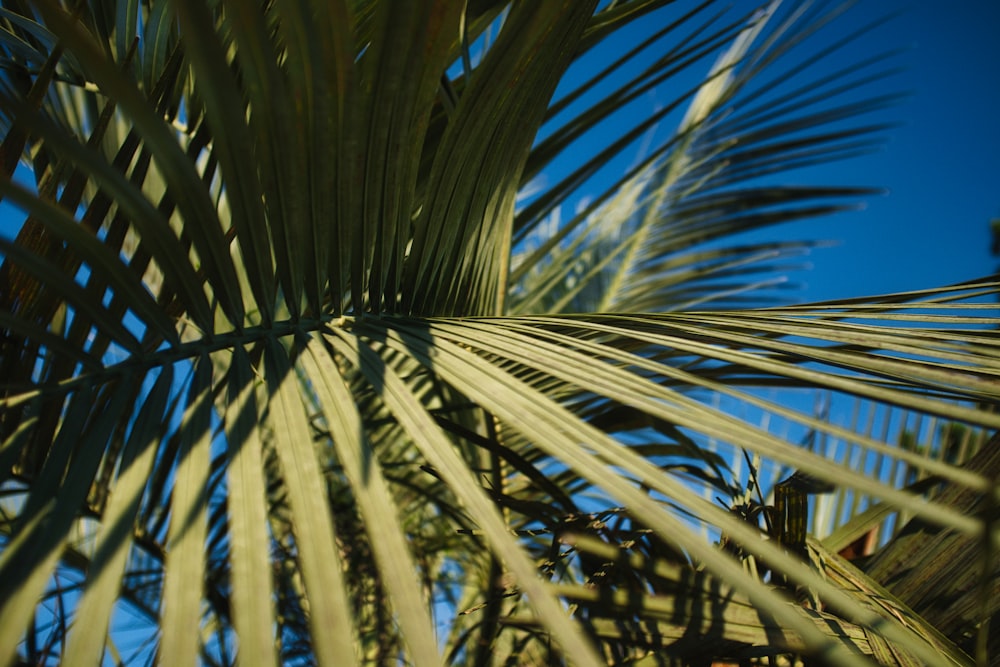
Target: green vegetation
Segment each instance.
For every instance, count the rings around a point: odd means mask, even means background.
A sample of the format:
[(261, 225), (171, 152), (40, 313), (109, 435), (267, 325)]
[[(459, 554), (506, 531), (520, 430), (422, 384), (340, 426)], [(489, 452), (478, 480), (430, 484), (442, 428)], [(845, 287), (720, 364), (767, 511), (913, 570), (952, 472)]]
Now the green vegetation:
[[(842, 8), (766, 5), (752, 14), (719, 13), (721, 3), (659, 0), (427, 1), (347, 0), (15, 0), (0, 8), (0, 195), (25, 221), (0, 244), (0, 664), (400, 664), (523, 665), (789, 664), (986, 665), (1000, 654), (988, 622), (1000, 607), (1000, 446), (989, 436), (1000, 426), (994, 278), (926, 291), (811, 305), (786, 305), (779, 290), (781, 272), (811, 243), (740, 241), (736, 234), (849, 209), (874, 191), (859, 187), (794, 185), (798, 169), (864, 153), (880, 139), (887, 61), (841, 62), (843, 42), (810, 50)], [(637, 117), (631, 104), (655, 87), (658, 110)], [(793, 468), (811, 476), (811, 485), (777, 484)], [(829, 396), (827, 408), (812, 410), (812, 396)]]

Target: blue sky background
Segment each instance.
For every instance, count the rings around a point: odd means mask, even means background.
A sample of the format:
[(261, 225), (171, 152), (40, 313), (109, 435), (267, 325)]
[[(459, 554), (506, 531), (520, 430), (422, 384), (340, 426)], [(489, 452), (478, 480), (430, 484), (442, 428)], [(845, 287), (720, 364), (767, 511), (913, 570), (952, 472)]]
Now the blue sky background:
[(1000, 214), (1000, 0), (963, 0), (945, 3), (938, 0), (863, 0), (839, 23), (844, 31), (883, 13), (902, 12), (877, 32), (876, 44), (866, 39), (856, 49), (904, 47), (905, 51), (896, 59), (904, 70), (886, 85), (911, 95), (881, 116), (901, 123), (887, 132), (888, 142), (880, 152), (816, 170), (816, 178), (829, 181), (888, 188), (887, 194), (870, 200), (865, 210), (833, 216), (812, 227), (797, 227), (795, 231), (821, 232), (820, 237), (840, 240), (839, 246), (814, 250), (810, 259), (814, 269), (797, 277), (806, 285), (802, 296), (810, 301), (938, 286), (994, 273), (1000, 260), (990, 256), (989, 221)]
[[(1000, 259), (990, 256), (990, 220), (1000, 215), (1000, 0), (964, 0), (947, 4), (936, 0), (858, 0), (853, 7), (766, 71), (761, 80), (768, 81), (823, 47), (860, 31), (862, 36), (778, 87), (786, 93), (848, 67), (857, 79), (889, 69), (897, 72), (839, 98), (827, 99), (825, 108), (888, 94), (902, 94), (896, 105), (813, 131), (809, 134), (876, 124), (893, 125), (876, 136), (885, 141), (877, 151), (855, 158), (768, 177), (771, 184), (873, 187), (884, 189), (884, 194), (868, 198), (863, 209), (764, 229), (717, 241), (712, 244), (782, 241), (832, 241), (835, 245), (816, 248), (806, 260), (807, 269), (787, 273), (798, 289), (780, 294), (791, 301), (817, 301), (937, 287), (996, 273)], [(540, 174), (538, 185), (551, 186), (614, 139), (704, 80), (715, 56), (705, 58), (642, 96), (567, 150)], [(570, 69), (556, 93), (557, 100), (644, 39), (700, 3), (694, 0), (672, 3), (609, 39), (599, 49)], [(677, 128), (686, 109), (686, 102), (647, 136), (612, 161), (564, 203), (561, 218), (567, 221), (583, 201), (600, 193)], [(576, 112), (627, 79), (728, 3), (714, 4), (633, 65), (578, 104)], [(763, 0), (735, 0), (716, 27), (749, 15)], [(838, 0), (784, 3), (771, 23), (776, 24), (797, 7), (836, 9)], [(873, 67), (858, 69), (854, 65), (893, 50), (897, 54)], [(541, 129), (542, 138), (561, 122), (559, 118)], [(873, 31), (864, 29), (890, 16)], [(813, 114), (821, 108), (811, 107), (800, 114)]]

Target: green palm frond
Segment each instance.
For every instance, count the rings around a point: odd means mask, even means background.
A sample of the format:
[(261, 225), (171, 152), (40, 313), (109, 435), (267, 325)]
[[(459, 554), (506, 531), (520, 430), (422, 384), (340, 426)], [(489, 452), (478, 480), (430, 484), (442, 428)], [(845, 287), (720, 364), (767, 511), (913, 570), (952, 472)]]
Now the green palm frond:
[[(883, 124), (857, 120), (890, 100), (858, 97), (859, 88), (883, 73), (881, 57), (806, 85), (795, 78), (841, 47), (837, 42), (781, 70), (840, 10), (766, 5), (744, 15), (721, 12), (711, 0), (679, 9), (666, 2), (250, 1), (7, 2), (0, 14), (0, 125), (4, 133), (0, 197), (26, 216), (18, 231), (0, 240), (0, 389), (0, 662), (219, 664), (594, 664), (703, 660), (707, 637), (715, 659), (801, 652), (845, 664), (872, 659), (887, 664), (966, 664), (972, 615), (938, 633), (906, 594), (828, 556), (826, 565), (802, 561), (767, 522), (736, 510), (749, 490), (732, 454), (745, 449), (765, 471), (792, 466), (878, 507), (866, 519), (944, 528), (957, 544), (991, 553), (996, 526), (941, 496), (880, 473), (906, 465), (982, 503), (994, 502), (996, 479), (814, 411), (789, 395), (813, 391), (961, 426), (980, 443), (998, 427), (996, 314), (984, 300), (1000, 292), (996, 277), (926, 292), (814, 305), (715, 310), (694, 307), (768, 303), (757, 295), (808, 242), (720, 242), (734, 233), (841, 210), (870, 189), (779, 185), (774, 175), (868, 150)], [(558, 214), (654, 125), (671, 121), (678, 127), (567, 223)], [(595, 130), (652, 87), (689, 79), (663, 111), (609, 139)], [(625, 27), (653, 19), (664, 28), (592, 77), (576, 73)], [(810, 432), (877, 466), (846, 464), (838, 451), (809, 451), (798, 444)], [(567, 160), (577, 164), (540, 191), (518, 198)]]

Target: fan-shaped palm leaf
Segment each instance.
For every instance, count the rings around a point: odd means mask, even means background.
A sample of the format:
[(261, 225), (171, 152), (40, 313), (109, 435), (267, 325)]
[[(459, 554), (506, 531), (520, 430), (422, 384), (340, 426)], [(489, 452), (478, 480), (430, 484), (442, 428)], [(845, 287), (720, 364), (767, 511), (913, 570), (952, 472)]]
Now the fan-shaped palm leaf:
[[(756, 416), (773, 414), (798, 432), (837, 438), (864, 454), (918, 467), (969, 494), (995, 494), (993, 481), (784, 402), (774, 391), (817, 388), (986, 430), (998, 428), (996, 316), (977, 299), (1000, 289), (993, 279), (924, 293), (814, 306), (708, 312), (678, 308), (744, 290), (764, 262), (809, 244), (697, 245), (737, 231), (837, 210), (867, 189), (781, 187), (756, 178), (863, 150), (876, 126), (840, 125), (886, 100), (850, 97), (865, 80), (845, 71), (822, 79), (823, 99), (771, 67), (838, 12), (767, 5), (744, 16), (714, 15), (711, 1), (677, 11), (666, 2), (370, 2), (198, 0), (10, 3), (0, 14), (0, 118), (6, 131), (0, 196), (28, 214), (15, 239), (3, 241), (0, 580), (1, 661), (115, 661), (406, 664), (534, 662), (587, 665), (668, 656), (692, 660), (705, 649), (675, 637), (724, 638), (715, 655), (741, 658), (755, 651), (815, 653), (846, 664), (868, 657), (966, 664), (957, 637), (930, 634), (925, 620), (870, 601), (880, 590), (857, 573), (831, 579), (711, 495), (740, 495), (742, 482), (711, 447), (739, 447), (990, 546), (993, 524), (862, 467), (846, 467), (770, 431)], [(676, 98), (679, 129), (572, 222), (551, 224), (557, 208), (647, 128), (624, 132), (518, 209), (517, 192), (642, 91), (705, 65), (707, 78)], [(602, 48), (602, 40), (642, 16), (665, 24), (634, 54), (662, 49), (652, 63), (629, 75), (626, 57), (550, 106), (563, 74)], [(150, 631), (132, 647), (119, 621), (125, 610), (144, 619)], [(813, 590), (823, 609), (807, 610), (788, 593), (793, 584)], [(704, 599), (716, 628), (703, 632), (704, 610), (679, 604), (686, 595)], [(18, 155), (36, 176), (33, 186), (14, 172)], [(605, 95), (598, 86), (605, 79), (625, 82)]]

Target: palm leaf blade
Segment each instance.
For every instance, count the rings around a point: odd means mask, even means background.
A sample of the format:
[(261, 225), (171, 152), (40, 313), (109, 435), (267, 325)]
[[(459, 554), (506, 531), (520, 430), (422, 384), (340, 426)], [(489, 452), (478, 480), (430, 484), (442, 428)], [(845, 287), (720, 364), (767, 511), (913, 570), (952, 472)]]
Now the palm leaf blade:
[(197, 653), (200, 628), (205, 562), (204, 544), (207, 531), (208, 477), (209, 463), (212, 366), (205, 356), (196, 363), (190, 390), (189, 408), (182, 419), (177, 479), (173, 487), (163, 599), (163, 661), (174, 664), (190, 660)]
[(276, 453), (284, 474), (293, 518), (293, 528), (309, 609), (309, 621), (316, 643), (317, 658), (321, 664), (335, 664), (346, 659), (358, 662), (352, 619), (337, 549), (326, 491), (293, 371), (285, 351), (277, 340), (269, 340), (264, 354), (270, 393), (269, 412)]
[(271, 579), (270, 538), (267, 531), (266, 491), (261, 436), (258, 432), (260, 417), (255, 395), (257, 390), (249, 359), (242, 347), (236, 347), (231, 371), (227, 420), (227, 440), (230, 450), (229, 487), (234, 629), (240, 641), (240, 651), (262, 664), (276, 664), (272, 626), (274, 622)]
[[(129, 550), (132, 546), (131, 535), (121, 538), (121, 533), (132, 533), (145, 482), (154, 463), (157, 449), (154, 444), (159, 433), (172, 377), (171, 373), (163, 371), (142, 407), (122, 458), (122, 469), (107, 509), (107, 533), (103, 535), (91, 562), (92, 572), (78, 609), (78, 614), (94, 627), (107, 627), (111, 619), (112, 607), (118, 596)], [(66, 665), (89, 665), (99, 661), (107, 639), (106, 634), (98, 632), (73, 632), (70, 637), (66, 650)]]

